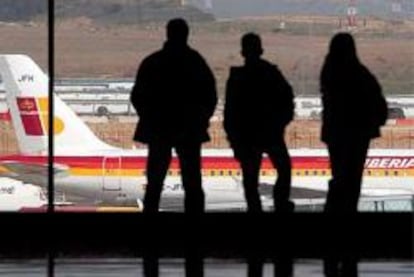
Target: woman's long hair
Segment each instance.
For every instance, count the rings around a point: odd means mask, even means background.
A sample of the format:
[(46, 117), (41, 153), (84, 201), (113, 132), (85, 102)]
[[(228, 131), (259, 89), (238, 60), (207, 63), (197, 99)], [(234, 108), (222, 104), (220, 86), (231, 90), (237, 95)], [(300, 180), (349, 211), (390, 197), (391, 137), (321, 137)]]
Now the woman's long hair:
[(324, 63), (321, 74), (321, 80), (320, 78), (322, 93), (324, 92), (324, 88), (332, 88), (332, 86), (341, 86), (348, 79), (358, 71), (358, 67), (360, 66), (360, 62), (358, 58), (355, 43), (353, 38), (351, 34), (345, 33), (338, 33), (331, 40), (329, 52), (326, 57)]

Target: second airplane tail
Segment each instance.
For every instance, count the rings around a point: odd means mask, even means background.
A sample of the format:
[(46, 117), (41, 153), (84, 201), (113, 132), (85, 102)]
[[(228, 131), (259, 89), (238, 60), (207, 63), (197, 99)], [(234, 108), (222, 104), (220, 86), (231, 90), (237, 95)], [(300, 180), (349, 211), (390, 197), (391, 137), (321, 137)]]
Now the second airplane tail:
[[(0, 72), (6, 91), (6, 97), (10, 112), (13, 125), (17, 138), (21, 154), (30, 154), (45, 155), (48, 150), (48, 128), (49, 124), (48, 115), (49, 106), (48, 89), (48, 78), (46, 75), (30, 57), (23, 55), (0, 55)], [(71, 154), (74, 150), (78, 153), (89, 151), (111, 149), (113, 148), (97, 138), (85, 123), (58, 97), (54, 94), (54, 117), (53, 121), (54, 127), (55, 154), (60, 155)]]

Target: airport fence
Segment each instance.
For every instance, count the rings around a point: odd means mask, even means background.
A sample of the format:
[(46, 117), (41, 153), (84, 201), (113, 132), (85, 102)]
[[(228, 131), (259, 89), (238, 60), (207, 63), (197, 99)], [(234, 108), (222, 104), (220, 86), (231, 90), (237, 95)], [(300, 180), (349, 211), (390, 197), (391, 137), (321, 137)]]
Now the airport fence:
[(367, 212), (414, 212), (414, 197), (410, 196), (405, 197), (401, 196), (402, 197), (389, 197), (386, 199), (380, 199), (360, 201), (358, 208), (360, 211)]
[[(131, 140), (135, 129), (135, 122), (129, 121), (123, 122), (116, 118), (112, 118), (108, 120), (100, 120), (96, 122), (88, 122), (89, 126), (96, 135), (103, 140), (112, 145), (128, 149), (136, 147), (141, 147), (144, 145), (137, 145)], [(320, 141), (320, 123), (316, 121), (297, 121), (288, 126), (285, 137), (289, 149), (312, 148), (323, 148), (327, 147)], [(381, 137), (372, 141), (371, 148), (393, 148), (414, 149), (414, 127), (406, 126), (402, 127), (390, 125), (383, 128)], [(0, 121), (0, 155), (5, 155), (19, 152), (16, 137), (11, 123), (7, 121)], [(229, 146), (220, 120), (211, 123), (209, 131), (211, 137), (211, 141), (205, 144), (205, 148), (228, 148)]]
[[(292, 124), (287, 128), (285, 136), (287, 144), (290, 149), (313, 148), (326, 148), (325, 144), (320, 141), (320, 124), (315, 122), (298, 122)], [(376, 139), (372, 141), (371, 147), (376, 148), (397, 148), (410, 149), (414, 148), (414, 128), (403, 128), (392, 126), (388, 126), (383, 129), (381, 138)], [(131, 148), (133, 144), (131, 140), (135, 128), (135, 124), (117, 124), (113, 127), (105, 127), (105, 124), (96, 124), (90, 125), (100, 137), (108, 142), (122, 147)], [(213, 122), (209, 130), (211, 141), (205, 144), (205, 148), (228, 148), (229, 146), (226, 136), (222, 126), (222, 122)]]
[[(414, 196), (388, 196), (383, 198), (377, 197), (378, 198), (370, 197), (362, 197), (358, 204), (358, 211), (361, 212), (414, 212)], [(306, 203), (301, 203), (300, 205), (296, 205), (295, 210), (297, 212), (323, 212), (325, 203), (325, 198), (321, 199), (306, 199)]]

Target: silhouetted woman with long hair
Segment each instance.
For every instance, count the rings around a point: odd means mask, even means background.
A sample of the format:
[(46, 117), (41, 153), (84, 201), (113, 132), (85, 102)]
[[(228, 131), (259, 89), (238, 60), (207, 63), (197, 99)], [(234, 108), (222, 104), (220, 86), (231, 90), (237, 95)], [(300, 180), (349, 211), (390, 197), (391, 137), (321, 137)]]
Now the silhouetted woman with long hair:
[[(356, 213), (360, 195), (363, 169), (370, 140), (380, 136), (380, 126), (384, 125), (387, 117), (387, 106), (378, 81), (360, 61), (358, 57), (353, 37), (347, 33), (339, 33), (331, 40), (329, 52), (325, 60), (321, 74), (320, 86), (322, 97), (323, 111), (322, 134), (322, 141), (326, 143), (328, 148), (332, 173), (332, 177), (330, 181), (325, 209), (329, 213)], [(344, 262), (342, 269), (345, 276), (357, 276), (356, 263), (348, 267)], [(327, 263), (325, 267), (326, 276), (338, 276), (333, 273), (338, 265), (337, 263)]]
[(360, 188), (364, 164), (370, 140), (380, 136), (380, 126), (384, 125), (387, 117), (387, 107), (378, 82), (370, 72), (358, 59), (353, 37), (346, 33), (341, 33), (334, 36), (331, 42), (330, 50), (325, 60), (321, 75), (321, 87), (323, 110), (322, 141), (326, 143), (329, 151), (332, 173), (332, 179), (330, 183), (326, 206), (326, 211), (349, 212), (356, 212), (360, 192)]

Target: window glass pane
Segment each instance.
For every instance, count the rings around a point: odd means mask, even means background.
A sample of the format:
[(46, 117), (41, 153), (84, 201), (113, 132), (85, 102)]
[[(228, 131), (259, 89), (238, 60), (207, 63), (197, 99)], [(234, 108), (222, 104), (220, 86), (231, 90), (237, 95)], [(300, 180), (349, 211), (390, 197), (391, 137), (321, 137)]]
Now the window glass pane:
[(0, 91), (0, 211), (12, 211), (45, 210), (48, 180), (47, 175), (48, 170), (47, 161), (48, 152), (47, 133), (47, 106), (46, 102), (48, 90), (47, 67), (48, 58), (47, 49), (48, 40), (47, 33), (47, 0), (41, 0), (35, 1), (25, 0), (17, 1), (2, 1), (2, 9), (0, 9), (0, 35), (2, 39), (0, 45), (0, 74), (1, 78)]
[[(122, 258), (108, 258), (104, 259), (60, 259), (56, 261), (55, 276), (60, 277), (71, 275), (74, 276), (87, 275), (93, 277), (108, 277), (116, 274), (128, 277), (133, 276), (144, 277), (143, 270), (144, 265), (142, 259)], [(246, 276), (249, 269), (249, 264), (245, 260), (239, 259), (204, 259), (204, 271), (206, 276), (227, 276), (231, 277), (242, 276)], [(398, 277), (413, 274), (414, 272), (409, 261), (379, 261), (363, 260), (359, 265), (360, 270), (367, 271), (372, 271), (384, 273), (392, 271), (394, 275)], [(160, 275), (175, 277), (185, 276), (185, 259), (171, 259), (161, 258), (159, 261), (159, 269)], [(295, 271), (299, 272), (303, 272), (303, 276), (322, 276), (321, 269), (323, 265), (322, 260), (312, 259), (302, 259), (294, 263)], [(273, 276), (275, 265), (269, 261), (265, 261), (262, 265), (263, 276)], [(250, 268), (253, 269), (254, 263)]]
[[(299, 210), (322, 210), (331, 173), (325, 144), (320, 141), (321, 111), (319, 77), (331, 38), (336, 32), (351, 32), (355, 38), (360, 59), (376, 76), (389, 103), (391, 118), (382, 131), (382, 137), (373, 141), (371, 147), (379, 150), (370, 152), (363, 181), (362, 201), (371, 201), (370, 197), (403, 195), (402, 201), (409, 201), (413, 191), (411, 184), (412, 151), (399, 152), (394, 149), (411, 149), (413, 144), (413, 122), (408, 119), (412, 116), (413, 60), (413, 4), (409, 1), (394, 1), (379, 3), (355, 1), (317, 1), (313, 4), (287, 1), (256, 1), (240, 0), (236, 6), (232, 0), (195, 1), (90, 1), (87, 5), (80, 1), (61, 1), (57, 2), (56, 37), (56, 93), (64, 101), (56, 107), (57, 114), (56, 163), (67, 168), (62, 172), (70, 174), (55, 179), (63, 201), (94, 210), (109, 206), (141, 208), (146, 186), (145, 167), (147, 154), (145, 145), (134, 143), (132, 139), (137, 118), (128, 100), (137, 70), (148, 55), (162, 48), (165, 41), (165, 23), (174, 16), (188, 19), (190, 30), (189, 44), (204, 57), (215, 75), (219, 101), (209, 128), (211, 140), (203, 146), (203, 182), (208, 208), (220, 202), (220, 209), (231, 209), (245, 203), (242, 188), (242, 175), (230, 149), (222, 126), (225, 88), (231, 66), (239, 66), (244, 63), (240, 51), (240, 37), (247, 32), (255, 32), (261, 36), (264, 51), (263, 58), (277, 65), (293, 88), (296, 99), (295, 119), (287, 128), (285, 137), (293, 162), (292, 196)], [(183, 193), (177, 163), (175, 158), (165, 182), (161, 205), (168, 208), (182, 202)], [(260, 178), (264, 208), (272, 210), (272, 189), (277, 175), (266, 157), (262, 164), (264, 174)], [(399, 174), (385, 174), (386, 170), (398, 170)], [(63, 112), (67, 105), (75, 114)], [(107, 144), (125, 149), (112, 150)]]
[(27, 259), (7, 260), (3, 259), (0, 263), (0, 275), (12, 277), (42, 277), (47, 276), (47, 265), (45, 260), (39, 259)]

